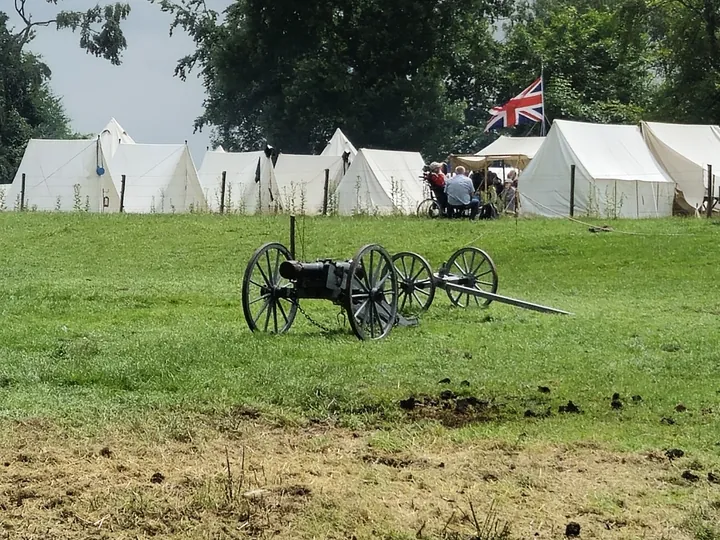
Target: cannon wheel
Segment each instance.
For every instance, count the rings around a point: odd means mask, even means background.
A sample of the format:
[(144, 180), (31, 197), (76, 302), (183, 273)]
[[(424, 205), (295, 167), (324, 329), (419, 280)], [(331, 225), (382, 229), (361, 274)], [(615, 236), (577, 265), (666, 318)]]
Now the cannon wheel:
[(387, 251), (377, 244), (369, 244), (360, 249), (352, 261), (347, 282), (346, 296), (348, 317), (352, 330), (360, 340), (381, 339), (387, 336), (397, 321), (398, 291), (398, 282), (392, 259)]
[(398, 309), (403, 315), (416, 316), (426, 311), (432, 304), (435, 294), (436, 287), (433, 277), (433, 272), (428, 262), (421, 256), (412, 252), (400, 252), (393, 256), (393, 261), (398, 278), (399, 290)]
[[(453, 254), (446, 266), (447, 272), (465, 279), (462, 285), (487, 292), (496, 293), (498, 286), (498, 274), (494, 263), (488, 254), (482, 250), (474, 247), (467, 247), (459, 250)], [(471, 294), (446, 289), (450, 301), (456, 306), (465, 308), (471, 304)], [(488, 307), (492, 300), (483, 300), (473, 296), (472, 298), (475, 304), (480, 307)]]
[(289, 281), (281, 277), (279, 271), (280, 265), (283, 261), (291, 259), (291, 254), (286, 247), (278, 243), (267, 243), (259, 248), (253, 255), (246, 269), (243, 281), (242, 292), (242, 303), (245, 319), (251, 331), (259, 331), (280, 334), (287, 332), (292, 325), (295, 318), (298, 306), (294, 296), (294, 285)]

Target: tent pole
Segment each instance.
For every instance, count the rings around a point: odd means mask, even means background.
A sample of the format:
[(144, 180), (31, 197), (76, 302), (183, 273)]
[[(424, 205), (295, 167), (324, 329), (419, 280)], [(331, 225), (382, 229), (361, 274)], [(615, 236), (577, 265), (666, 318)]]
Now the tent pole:
[(712, 166), (710, 163), (708, 166), (708, 191), (707, 214), (707, 218), (711, 218), (713, 209), (713, 197), (714, 193), (713, 178), (713, 171)]
[(223, 214), (225, 210), (225, 205), (226, 183), (226, 171), (222, 171), (221, 180), (221, 187), (220, 210), (220, 214)]
[(121, 178), (121, 184), (120, 203), (119, 212), (122, 213), (124, 212), (124, 203), (126, 184), (126, 175), (122, 175)]
[(21, 192), (20, 207), (20, 211), (23, 211), (25, 208), (26, 183), (26, 174), (22, 172), (21, 179)]
[(570, 172), (570, 217), (574, 217), (575, 201), (575, 185), (576, 169), (576, 165), (572, 164)]
[(328, 207), (329, 185), (329, 176), (330, 170), (325, 168), (324, 192), (323, 203), (323, 216), (327, 216)]

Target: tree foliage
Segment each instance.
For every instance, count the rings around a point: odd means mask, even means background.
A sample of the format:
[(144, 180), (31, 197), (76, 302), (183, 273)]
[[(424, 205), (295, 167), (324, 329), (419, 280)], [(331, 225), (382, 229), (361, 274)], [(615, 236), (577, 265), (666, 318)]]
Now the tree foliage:
[[(25, 47), (33, 38), (38, 27), (55, 26), (59, 29), (68, 29), (80, 32), (80, 46), (89, 53), (106, 59), (115, 64), (119, 64), (121, 53), (127, 45), (119, 24), (129, 15), (129, 5), (119, 4), (94, 7), (85, 12), (59, 10), (52, 19), (36, 20), (28, 9), (28, 0), (14, 0), (13, 6), (22, 23), (19, 29), (9, 28), (8, 15), (0, 10), (0, 184), (12, 181), (23, 155), (28, 140), (32, 138), (46, 138), (65, 139), (79, 137), (70, 129), (70, 122), (62, 105), (61, 99), (53, 94), (49, 85), (51, 72), (39, 57), (25, 51)], [(58, 5), (59, 0), (45, 0), (51, 4)]]
[[(78, 11), (58, 9), (56, 15), (48, 19), (36, 20), (28, 7), (29, 0), (13, 0), (15, 11), (21, 20), (23, 24), (16, 36), (21, 48), (32, 40), (38, 27), (45, 27), (54, 26), (59, 30), (68, 29), (74, 32), (79, 32), (80, 39), (78, 45), (88, 53), (108, 60), (113, 64), (118, 66), (121, 62), (121, 54), (128, 46), (122, 30), (121, 23), (130, 15), (130, 6), (126, 3), (116, 3), (102, 6), (98, 4), (85, 11)], [(46, 3), (61, 6), (63, 0), (45, 0)]]
[(238, 0), (227, 10), (225, 20), (219, 24), (217, 14), (203, 10), (201, 0), (184, 0), (179, 3), (164, 0), (161, 6), (176, 15), (176, 24), (184, 27), (197, 42), (197, 53), (179, 62), (178, 73), (184, 76), (189, 68), (199, 66), (208, 92), (205, 111), (196, 126), (215, 125), (218, 142), (233, 150), (255, 148), (266, 140), (287, 152), (320, 151), (336, 126), (344, 128), (358, 145), (422, 150), (431, 155), (451, 148), (448, 144), (465, 123), (488, 105), (488, 87), (495, 71), (488, 61), (497, 45), (490, 37), (490, 19), (505, 13), (508, 5), (502, 0), (394, 0), (338, 0), (334, 2), (314, 2)]

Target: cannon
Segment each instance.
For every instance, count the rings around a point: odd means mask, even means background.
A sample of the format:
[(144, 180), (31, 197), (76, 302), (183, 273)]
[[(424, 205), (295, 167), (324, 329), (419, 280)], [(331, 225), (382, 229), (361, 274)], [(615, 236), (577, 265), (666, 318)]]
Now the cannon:
[(291, 250), (277, 242), (266, 243), (255, 251), (246, 268), (242, 286), (243, 313), (250, 330), (278, 334), (286, 333), (291, 327), (298, 311), (301, 299), (318, 299), (330, 301), (344, 308), (353, 333), (361, 340), (375, 340), (385, 338), (395, 326), (417, 325), (418, 317), (432, 305), (438, 289), (443, 289), (452, 304), (460, 308), (487, 307), (494, 301), (544, 313), (571, 315), (569, 312), (497, 294), (498, 276), (495, 264), (486, 252), (476, 247), (465, 247), (458, 250), (435, 273), (425, 258), (414, 252), (401, 252), (392, 256), (379, 244), (370, 244), (363, 247), (349, 260), (320, 259), (313, 262), (297, 261), (294, 255), (294, 219), (291, 223)]

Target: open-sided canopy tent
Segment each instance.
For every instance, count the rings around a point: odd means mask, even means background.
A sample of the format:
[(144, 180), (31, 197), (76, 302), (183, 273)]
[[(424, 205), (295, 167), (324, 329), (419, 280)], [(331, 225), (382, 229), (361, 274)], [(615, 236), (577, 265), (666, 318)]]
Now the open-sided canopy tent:
[(549, 217), (567, 217), (570, 211), (571, 165), (576, 165), (574, 197), (575, 215), (591, 215), (636, 218), (671, 216), (675, 185), (653, 157), (643, 140), (639, 127), (624, 125), (604, 125), (556, 120), (541, 148), (520, 178), (521, 213), (541, 215)]
[[(708, 186), (708, 165), (713, 165), (713, 171), (720, 171), (720, 127), (713, 125), (688, 125), (642, 122), (641, 127), (644, 139), (653, 154), (677, 185), (676, 201), (682, 210), (693, 212), (703, 205)], [(716, 197), (720, 188), (717, 184), (716, 178), (714, 193)]]
[(322, 153), (321, 156), (334, 156), (338, 157), (343, 155), (345, 152), (349, 152), (351, 161), (358, 153), (356, 149), (342, 131), (338, 128)]
[(19, 207), (22, 189), (22, 178), (25, 174), (25, 208), (50, 211), (55, 210), (65, 211), (84, 210), (95, 212), (110, 211), (117, 208), (119, 199), (117, 191), (108, 172), (103, 168), (104, 158), (102, 145), (98, 139), (82, 140), (57, 140), (31, 139), (28, 144), (16, 176), (6, 195), (6, 207), (11, 208)]
[(123, 144), (134, 144), (135, 142), (132, 138), (116, 120), (115, 118), (112, 118), (99, 135), (105, 156), (108, 160), (112, 158), (120, 145)]
[(326, 169), (328, 172), (328, 199), (332, 196), (343, 175), (343, 158), (335, 156), (324, 156), (280, 154), (275, 165), (275, 174), (283, 208), (285, 211), (311, 214), (322, 212), (325, 199), (325, 189)]
[(219, 211), (222, 194), (222, 173), (226, 172), (226, 178), (224, 198), (226, 211), (240, 211), (244, 213), (266, 213), (282, 207), (274, 172), (272, 161), (263, 151), (240, 153), (220, 151), (207, 151), (199, 171), (200, 182), (210, 211)]
[(500, 136), (497, 140), (484, 148), (474, 155), (451, 155), (451, 163), (453, 167), (461, 165), (470, 170), (481, 170), (486, 168), (487, 164), (496, 161), (504, 161), (509, 171), (510, 168), (525, 169), (541, 147), (546, 137), (512, 137)]
[(424, 199), (424, 190), (421, 177), (424, 161), (418, 152), (407, 152), (361, 149), (339, 184), (336, 193), (338, 211), (342, 216), (360, 213), (371, 213), (387, 214), (395, 212), (410, 214), (415, 212), (419, 203)]
[(124, 211), (132, 213), (179, 213), (206, 209), (206, 202), (199, 183), (197, 172), (188, 148), (186, 144), (120, 144), (110, 162), (110, 170), (118, 193), (122, 193), (123, 175), (125, 176), (124, 189)]

